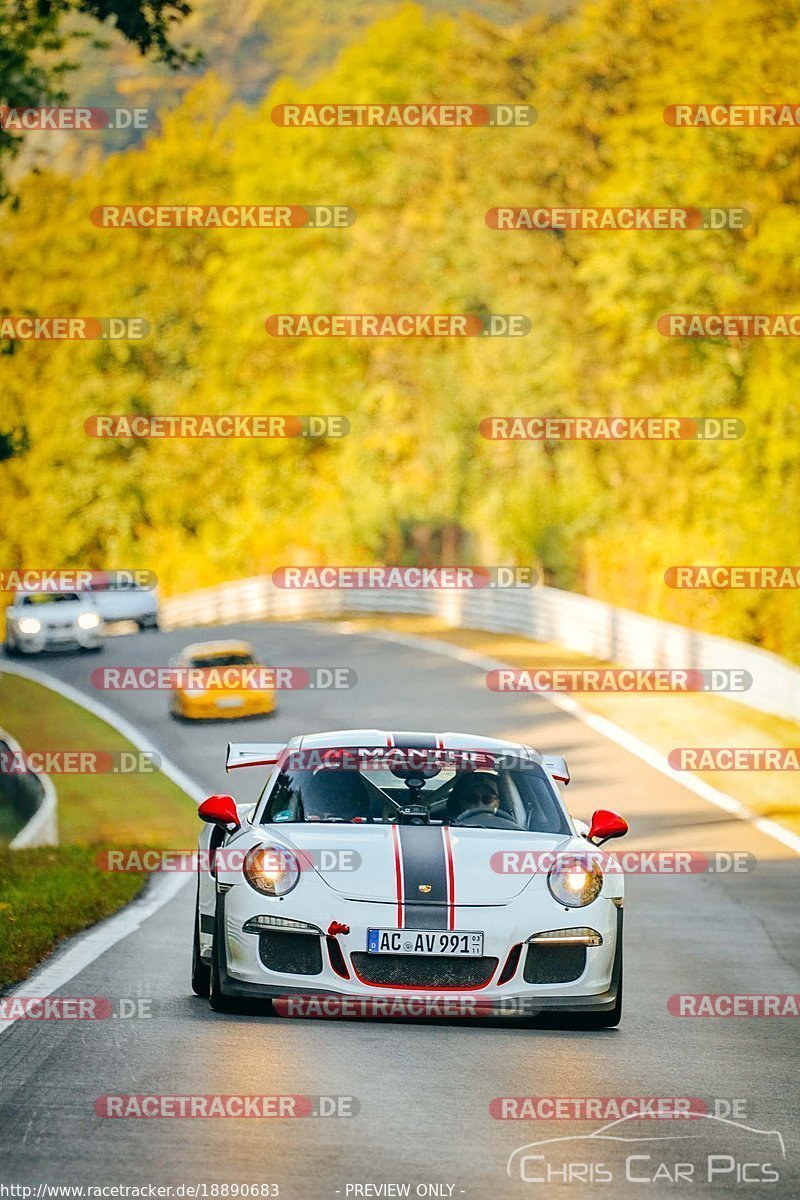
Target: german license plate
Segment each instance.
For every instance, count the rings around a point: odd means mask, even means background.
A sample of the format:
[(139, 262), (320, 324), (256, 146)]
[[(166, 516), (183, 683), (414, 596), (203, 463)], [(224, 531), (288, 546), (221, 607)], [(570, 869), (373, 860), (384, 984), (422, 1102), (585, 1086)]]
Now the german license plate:
[(243, 697), (224, 697), (217, 700), (216, 703), (217, 707), (224, 708), (237, 708), (243, 705)]
[(369, 928), (367, 932), (367, 952), (375, 954), (398, 954), (450, 956), (483, 956), (484, 935), (482, 932), (431, 931), (403, 929), (387, 929)]

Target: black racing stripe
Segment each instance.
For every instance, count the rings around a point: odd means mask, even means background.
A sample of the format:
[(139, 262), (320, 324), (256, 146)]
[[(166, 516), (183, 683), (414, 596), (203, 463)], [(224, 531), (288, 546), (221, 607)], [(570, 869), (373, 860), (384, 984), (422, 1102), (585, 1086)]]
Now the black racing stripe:
[[(448, 929), (447, 886), (447, 867), (442, 828), (423, 825), (400, 825), (399, 829), (403, 875), (404, 923), (405, 928), (428, 929)], [(429, 886), (431, 891), (420, 892), (420, 885)]]
[(395, 746), (400, 749), (414, 749), (435, 750), (437, 747), (437, 740), (435, 735), (424, 733), (404, 732), (406, 733), (395, 733), (391, 735)]

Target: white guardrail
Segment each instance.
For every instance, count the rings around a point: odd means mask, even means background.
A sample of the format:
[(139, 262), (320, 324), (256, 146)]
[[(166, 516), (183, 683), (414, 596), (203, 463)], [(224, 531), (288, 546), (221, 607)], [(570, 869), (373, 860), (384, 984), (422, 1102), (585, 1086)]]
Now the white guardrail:
[(800, 669), (776, 655), (736, 640), (700, 633), (627, 610), (585, 596), (547, 587), (468, 591), (442, 590), (287, 590), (276, 587), (268, 576), (255, 576), (162, 600), (160, 619), (165, 628), (259, 620), (309, 619), (336, 616), (345, 612), (408, 613), (436, 616), (454, 627), (517, 634), (628, 667), (684, 669), (730, 669), (746, 671), (752, 678), (752, 687), (729, 698), (759, 711), (800, 721)]
[[(57, 796), (51, 779), (46, 775), (31, 772), (23, 773), (0, 774), (0, 803), (12, 807), (14, 811), (28, 817), (27, 821), (10, 843), (10, 849), (18, 849), (52, 845), (58, 845)], [(5, 731), (0, 728), (0, 754), (23, 757), (23, 752), (19, 744)]]

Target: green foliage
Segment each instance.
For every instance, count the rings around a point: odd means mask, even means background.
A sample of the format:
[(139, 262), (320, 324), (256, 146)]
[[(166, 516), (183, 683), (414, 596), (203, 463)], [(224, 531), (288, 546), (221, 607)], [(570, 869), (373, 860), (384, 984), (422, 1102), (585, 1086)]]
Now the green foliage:
[[(28, 446), (0, 464), (0, 485), (8, 496), (0, 533), (4, 562), (150, 566), (172, 592), (271, 569), (287, 561), (451, 560), (537, 563), (550, 582), (711, 631), (746, 638), (800, 660), (800, 618), (791, 592), (685, 593), (664, 587), (665, 567), (690, 562), (797, 563), (797, 341), (685, 342), (658, 335), (655, 321), (664, 311), (791, 312), (795, 307), (800, 166), (795, 129), (672, 129), (661, 118), (664, 106), (680, 102), (784, 99), (794, 93), (798, 4), (745, 0), (737, 7), (594, 0), (569, 17), (502, 26), (431, 16), (411, 5), (364, 31), (331, 69), (307, 87), (281, 79), (254, 111), (234, 103), (216, 76), (206, 75), (141, 148), (93, 162), (78, 178), (49, 174), (21, 188), (21, 208), (0, 233), (6, 276), (0, 310), (144, 316), (153, 334), (139, 343), (18, 343), (0, 359), (0, 430), (26, 429)], [(515, 100), (535, 105), (541, 116), (532, 129), (281, 129), (269, 119), (274, 104), (297, 100)], [(87, 215), (97, 203), (230, 201), (350, 204), (360, 214), (354, 227), (339, 231), (118, 231), (94, 229)], [(747, 205), (754, 222), (743, 232), (503, 234), (486, 228), (484, 212), (497, 204), (597, 204)], [(344, 413), (353, 431), (342, 441), (112, 442), (87, 439), (82, 424), (92, 413)], [(748, 428), (742, 441), (707, 443), (491, 443), (477, 435), (481, 417), (515, 415), (739, 416)], [(283, 312), (474, 312), (528, 313), (534, 326), (526, 339), (276, 339), (264, 333), (265, 316)]]
[[(142, 55), (150, 55), (173, 70), (196, 61), (196, 55), (175, 46), (171, 39), (171, 26), (188, 15), (191, 7), (181, 0), (17, 0), (0, 0), (0, 105), (21, 108), (63, 103), (67, 97), (64, 82), (66, 75), (75, 69), (74, 57), (64, 57), (69, 47), (99, 25), (118, 34), (118, 45), (134, 47)], [(22, 138), (0, 128), (0, 167), (22, 148)], [(8, 194), (0, 174), (0, 201)]]

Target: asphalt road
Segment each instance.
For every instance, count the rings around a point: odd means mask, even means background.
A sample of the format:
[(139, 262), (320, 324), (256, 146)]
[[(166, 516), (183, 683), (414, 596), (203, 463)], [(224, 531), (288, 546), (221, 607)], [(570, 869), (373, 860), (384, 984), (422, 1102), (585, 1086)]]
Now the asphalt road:
[[(273, 720), (192, 727), (170, 721), (164, 692), (105, 693), (100, 698), (140, 728), (204, 789), (230, 791), (223, 760), (227, 738), (281, 740), (299, 732), (359, 726), (462, 731), (527, 739), (543, 751), (565, 753), (574, 777), (567, 794), (573, 814), (586, 819), (597, 806), (617, 808), (631, 823), (630, 848), (751, 851), (758, 865), (747, 875), (631, 876), (627, 883), (625, 1011), (620, 1029), (599, 1032), (557, 1030), (530, 1022), (302, 1020), (214, 1014), (189, 988), (192, 885), (71, 981), (62, 995), (151, 998), (152, 1017), (85, 1022), (19, 1021), (0, 1038), (0, 1184), (208, 1184), (278, 1184), (283, 1199), (393, 1195), (485, 1196), (659, 1196), (800, 1195), (800, 1135), (796, 1020), (772, 1018), (678, 1019), (666, 1011), (673, 993), (800, 993), (800, 945), (797, 934), (798, 859), (785, 848), (681, 787), (541, 698), (491, 693), (477, 668), (420, 650), (338, 631), (335, 626), (290, 624), (231, 626), (225, 634), (247, 636), (272, 665), (352, 666), (360, 682), (351, 692), (285, 692)], [(570, 1142), (545, 1148), (554, 1171), (549, 1184), (521, 1181), (518, 1158), (507, 1175), (509, 1154), (533, 1140), (591, 1134), (605, 1121), (496, 1120), (488, 1112), (491, 1100), (498, 1097), (683, 1097), (740, 1102), (735, 1126), (716, 1120), (631, 1122), (613, 1132), (623, 1137), (679, 1138), (671, 1142)], [(98, 1095), (127, 1094), (303, 1094), (356, 1097), (360, 1111), (353, 1117), (286, 1119), (103, 1119), (94, 1113)], [(110, 638), (102, 656), (37, 659), (35, 666), (92, 694), (88, 676), (99, 665), (160, 664), (202, 630)], [(681, 1160), (696, 1165), (693, 1176), (647, 1184), (663, 1161), (670, 1178)], [(743, 1182), (758, 1173), (742, 1163), (770, 1162), (780, 1177), (775, 1183)], [(771, 1139), (742, 1127), (782, 1134), (785, 1160)], [(714, 1161), (717, 1182), (707, 1185), (707, 1155), (727, 1155)], [(546, 1168), (530, 1159), (523, 1170), (530, 1179)], [(248, 784), (233, 777), (239, 796), (249, 796)], [(613, 1185), (598, 1176), (598, 1163), (613, 1175)]]

